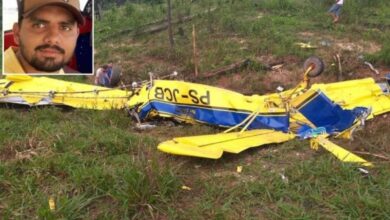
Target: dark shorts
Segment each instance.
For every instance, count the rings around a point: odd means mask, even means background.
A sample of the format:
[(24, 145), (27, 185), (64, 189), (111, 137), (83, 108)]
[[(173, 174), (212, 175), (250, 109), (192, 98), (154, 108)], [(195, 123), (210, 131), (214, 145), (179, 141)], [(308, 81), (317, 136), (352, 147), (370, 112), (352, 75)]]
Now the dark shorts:
[(328, 12), (331, 13), (336, 14), (334, 15), (339, 16), (341, 11), (342, 5), (337, 4), (333, 4), (329, 10)]

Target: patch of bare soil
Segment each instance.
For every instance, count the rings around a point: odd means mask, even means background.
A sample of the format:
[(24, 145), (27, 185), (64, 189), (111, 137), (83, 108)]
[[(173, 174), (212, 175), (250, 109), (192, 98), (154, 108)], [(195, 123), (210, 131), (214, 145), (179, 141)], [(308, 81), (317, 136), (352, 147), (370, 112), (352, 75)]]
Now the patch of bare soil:
[(237, 73), (236, 74), (228, 75), (221, 76), (218, 80), (217, 85), (222, 88), (231, 89), (233, 90), (238, 87), (241, 87), (240, 83), (243, 79), (243, 77), (241, 74)]
[(15, 154), (16, 154), (14, 149), (10, 147), (3, 147), (0, 151), (0, 161), (5, 161), (10, 160), (14, 158), (15, 158)]
[[(346, 52), (344, 53), (337, 53), (331, 58), (325, 60), (326, 67), (324, 75), (335, 81), (357, 79), (369, 77), (373, 78), (377, 81), (381, 80), (387, 73), (389, 73), (390, 69), (389, 67), (372, 64), (373, 68), (377, 70), (378, 74), (370, 68), (361, 56), (355, 53)], [(335, 60), (335, 55), (339, 55), (340, 59), (340, 63), (336, 58)], [(327, 78), (322, 79), (327, 81)], [(341, 68), (341, 75), (340, 72), (340, 66)]]
[(276, 64), (280, 64), (289, 65), (299, 64), (300, 60), (298, 57), (290, 55), (278, 57), (268, 54), (269, 55), (264, 55), (256, 57), (255, 60), (260, 63), (272, 66)]
[(378, 52), (381, 50), (381, 46), (376, 43), (362, 40), (352, 40), (345, 38), (335, 38), (334, 36), (311, 32), (302, 32), (298, 34), (304, 42), (309, 42), (320, 49), (324, 49), (328, 50), (330, 49), (341, 52), (346, 51), (360, 53), (368, 53), (370, 54)]
[(313, 32), (306, 32), (308, 31), (299, 33), (299, 35), (306, 38), (309, 37), (314, 37), (316, 34)]
[(26, 142), (18, 141), (13, 141), (9, 143), (6, 143), (0, 150), (0, 161), (13, 161), (30, 160), (34, 157), (38, 156), (38, 155), (42, 156), (42, 153), (46, 154), (51, 153), (47, 150), (48, 148), (44, 144), (33, 137), (30, 137)]
[(279, 86), (283, 87), (287, 89), (294, 87), (294, 85), (298, 85), (301, 80), (302, 80), (302, 76), (299, 72), (290, 70), (283, 68), (280, 69), (268, 72), (264, 78), (264, 80), (263, 85), (266, 90), (271, 91), (276, 91), (277, 87)]
[(382, 47), (373, 42), (361, 41), (355, 42), (351, 42), (343, 40), (340, 41), (335, 41), (334, 43), (336, 48), (338, 48), (343, 51), (354, 51), (359, 53), (363, 53), (361, 52), (372, 54), (380, 51)]
[(135, 80), (144, 80), (148, 78), (148, 73), (151, 72), (158, 76), (162, 76), (170, 74), (174, 71), (178, 71), (180, 75), (182, 73), (180, 72), (181, 68), (173, 63), (168, 63), (164, 60), (159, 58), (148, 56), (150, 57), (143, 57), (139, 59), (127, 60), (123, 60), (120, 65), (121, 65), (124, 71), (123, 76), (123, 80), (127, 82), (131, 82)]
[[(335, 140), (339, 145), (356, 152), (366, 152), (360, 156), (368, 159), (369, 157), (372, 162), (390, 162), (390, 160), (384, 160), (383, 158), (387, 158), (390, 159), (390, 136), (389, 138), (390, 128), (389, 126), (390, 122), (390, 113), (378, 116), (373, 119), (367, 122), (365, 126), (360, 130), (354, 133), (353, 140)], [(379, 155), (384, 157), (382, 158), (374, 155)]]
[(132, 38), (128, 38), (127, 37), (126, 42), (122, 42), (118, 43), (118, 42), (108, 44), (108, 48), (109, 47), (113, 49), (124, 48), (131, 46), (132, 47), (137, 47), (142, 46), (142, 43), (138, 42), (137, 42), (133, 39)]

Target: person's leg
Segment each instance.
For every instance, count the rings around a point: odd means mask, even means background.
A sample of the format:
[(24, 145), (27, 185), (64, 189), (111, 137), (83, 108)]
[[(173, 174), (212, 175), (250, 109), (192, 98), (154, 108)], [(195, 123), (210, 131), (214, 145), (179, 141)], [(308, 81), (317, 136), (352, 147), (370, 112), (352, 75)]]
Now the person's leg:
[(335, 4), (333, 4), (328, 11), (328, 13), (332, 16), (333, 22), (336, 18), (336, 16), (334, 10), (335, 12), (335, 8), (338, 6)]
[(339, 20), (341, 8), (341, 5), (337, 5), (337, 6), (334, 11), (335, 17), (333, 21), (333, 23), (337, 23)]
[(334, 21), (333, 19), (333, 23), (337, 23), (339, 20), (339, 16), (336, 15)]
[(336, 4), (333, 4), (332, 7), (330, 7), (329, 11), (328, 11), (332, 17), (333, 21), (333, 23), (337, 22), (338, 20), (338, 10), (340, 9), (340, 5)]
[(334, 23), (337, 18), (336, 14), (332, 13), (331, 15), (333, 20), (332, 20)]
[(109, 87), (110, 83), (110, 80), (106, 74), (104, 77), (104, 85), (105, 87)]

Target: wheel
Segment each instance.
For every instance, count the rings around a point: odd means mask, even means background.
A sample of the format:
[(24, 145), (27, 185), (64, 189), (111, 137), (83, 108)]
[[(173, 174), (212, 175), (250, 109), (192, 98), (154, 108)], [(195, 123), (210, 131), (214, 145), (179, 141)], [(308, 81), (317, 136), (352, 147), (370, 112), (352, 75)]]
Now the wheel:
[(309, 67), (313, 65), (314, 67), (307, 75), (310, 77), (316, 77), (320, 75), (323, 71), (325, 66), (323, 62), (319, 57), (315, 56), (310, 56), (304, 63), (304, 70), (306, 71)]
[(112, 71), (111, 77), (110, 78), (110, 82), (109, 86), (111, 87), (115, 87), (119, 84), (121, 76), (122, 71), (120, 67), (118, 66), (113, 66)]

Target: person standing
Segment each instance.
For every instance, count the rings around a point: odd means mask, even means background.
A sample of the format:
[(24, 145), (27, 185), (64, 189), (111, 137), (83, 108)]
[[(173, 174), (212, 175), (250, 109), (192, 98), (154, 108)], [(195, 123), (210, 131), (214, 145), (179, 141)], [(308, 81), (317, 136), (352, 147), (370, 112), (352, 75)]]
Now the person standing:
[(336, 0), (336, 1), (331, 7), (328, 12), (329, 12), (333, 19), (333, 23), (337, 23), (339, 21), (340, 15), (341, 10), (343, 6), (344, 0)]
[(107, 65), (108, 67), (107, 72), (108, 78), (112, 79), (111, 78), (113, 69), (113, 61), (109, 61)]
[(97, 69), (95, 79), (95, 85), (96, 85), (102, 86), (109, 87), (110, 83), (110, 79), (108, 75), (108, 69), (109, 69), (108, 65), (103, 65), (103, 66)]

